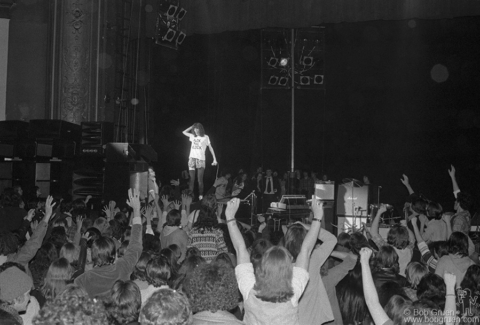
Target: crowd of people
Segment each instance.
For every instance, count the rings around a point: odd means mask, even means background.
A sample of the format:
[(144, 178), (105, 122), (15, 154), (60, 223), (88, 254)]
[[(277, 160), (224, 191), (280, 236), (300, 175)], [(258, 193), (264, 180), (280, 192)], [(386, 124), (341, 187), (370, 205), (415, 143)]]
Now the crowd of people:
[[(261, 170), (252, 180), (242, 171), (235, 178), (228, 193), (227, 188), (232, 175), (224, 174), (217, 179), (213, 190), (197, 202), (187, 182), (178, 180), (143, 199), (137, 189), (129, 189), (127, 203), (110, 201), (97, 210), (89, 198), (72, 200), (68, 195), (53, 195), (43, 199), (40, 192), (27, 197), (19, 186), (5, 189), (1, 195), (0, 222), (0, 324), (198, 324), (301, 324), (389, 325), (394, 324), (452, 324), (471, 325), (480, 323), (480, 267), (474, 241), (470, 236), (472, 199), (470, 195), (459, 190), (453, 166), (449, 171), (456, 200), (452, 213), (439, 203), (426, 200), (414, 192), (406, 175), (401, 179), (409, 192), (405, 205), (407, 213), (400, 223), (391, 226), (385, 239), (379, 234), (380, 220), (388, 207), (381, 205), (376, 213), (370, 228), (362, 228), (362, 232), (341, 233), (336, 236), (322, 228), (323, 206), (314, 197), (308, 222), (293, 222), (282, 231), (273, 234), (268, 220), (261, 218), (253, 225), (242, 224), (236, 217), (241, 201), (238, 196), (247, 182), (258, 186), (264, 200), (283, 190), (280, 181), (273, 185), (274, 172), (268, 168), (264, 176)], [(219, 213), (218, 204), (226, 197), (225, 210)], [(305, 191), (313, 191), (314, 182), (308, 181)]]

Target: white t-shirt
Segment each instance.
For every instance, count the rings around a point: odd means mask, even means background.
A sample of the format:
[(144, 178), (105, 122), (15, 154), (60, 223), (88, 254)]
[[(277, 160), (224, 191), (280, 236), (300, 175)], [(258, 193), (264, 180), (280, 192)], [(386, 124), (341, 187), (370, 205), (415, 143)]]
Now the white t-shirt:
[(210, 141), (208, 136), (206, 134), (202, 137), (199, 136), (195, 137), (196, 136), (190, 134), (189, 139), (192, 143), (191, 145), (190, 158), (195, 158), (201, 160), (205, 160), (205, 153), (206, 147), (210, 145)]

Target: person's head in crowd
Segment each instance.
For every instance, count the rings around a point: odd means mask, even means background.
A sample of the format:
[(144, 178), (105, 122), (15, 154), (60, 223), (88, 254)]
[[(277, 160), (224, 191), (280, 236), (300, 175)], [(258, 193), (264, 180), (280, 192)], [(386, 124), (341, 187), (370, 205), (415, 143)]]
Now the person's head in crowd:
[(12, 265), (13, 266), (2, 268), (0, 275), (0, 304), (7, 306), (19, 313), (26, 311), (28, 305), (30, 300), (30, 291), (33, 286), (33, 282), (30, 276), (29, 276), (23, 271), (17, 267)]
[(72, 283), (67, 285), (64, 290), (57, 295), (57, 299), (60, 298), (73, 296), (80, 297), (87, 297), (88, 295), (84, 288), (79, 286)]
[(193, 228), (202, 229), (211, 229), (217, 226), (218, 224), (218, 220), (216, 216), (215, 210), (213, 210), (210, 208), (206, 206), (202, 206), (198, 215), (197, 221), (194, 223)]
[(450, 254), (448, 253), (449, 249), (448, 242), (446, 241), (436, 241), (428, 244), (428, 246), (433, 255), (437, 260), (444, 256)]
[(66, 232), (68, 229), (68, 223), (66, 219), (67, 218), (60, 218), (54, 220), (53, 226), (54, 228), (59, 227), (63, 227), (65, 230)]
[(88, 295), (78, 295), (76, 291), (72, 290), (67, 293), (65, 292), (61, 294), (51, 302), (47, 304), (40, 310), (38, 314), (33, 320), (33, 325), (49, 325), (53, 324), (70, 325), (75, 325), (79, 324), (86, 325), (103, 325), (108, 324), (108, 316), (102, 301), (90, 298)]
[(16, 253), (19, 247), (19, 240), (17, 236), (13, 233), (8, 231), (3, 231), (1, 232), (0, 233), (0, 256), (8, 256), (8, 255)]
[(460, 286), (463, 289), (470, 289), (471, 292), (480, 292), (480, 266), (478, 265), (471, 265), (467, 270), (463, 279)]
[(202, 124), (197, 122), (197, 123), (194, 124), (192, 129), (192, 133), (197, 137), (197, 136), (201, 137), (205, 136), (205, 132), (204, 128)]
[(79, 256), (79, 250), (76, 248), (74, 244), (70, 243), (68, 243), (64, 244), (61, 249), (58, 257), (67, 259), (71, 266), (72, 265), (77, 264)]
[(381, 246), (373, 259), (374, 271), (375, 272), (385, 271), (397, 274), (399, 273), (399, 259), (398, 255), (393, 247), (386, 245), (385, 246)]
[(23, 195), (23, 190), (21, 186), (19, 185), (15, 185), (13, 188), (14, 193), (20, 196), (21, 198)]
[(52, 262), (58, 259), (58, 252), (54, 244), (50, 242), (45, 242), (47, 243), (43, 244), (37, 252), (33, 260), (30, 264), (29, 268), (31, 272), (35, 287), (38, 288), (43, 284), (44, 277)]
[(443, 212), (443, 208), (439, 203), (435, 202), (429, 202), (427, 205), (426, 212), (426, 216), (430, 219), (440, 220), (442, 217)]
[(449, 254), (455, 255), (459, 255), (461, 257), (465, 257), (469, 256), (468, 251), (468, 236), (461, 232), (453, 232), (450, 237), (448, 241), (448, 246)]
[(437, 274), (428, 273), (421, 279), (417, 287), (417, 294), (418, 300), (427, 300), (431, 301), (436, 304), (439, 308), (443, 309), (445, 302), (446, 286), (443, 279)]
[(128, 227), (129, 220), (125, 213), (121, 212), (117, 212), (114, 217), (114, 221), (115, 220), (120, 223), (121, 227), (124, 229)]
[(297, 257), (300, 252), (302, 245), (304, 239), (307, 233), (307, 229), (301, 224), (295, 223), (290, 226), (287, 231), (280, 243), (283, 246), (288, 250), (292, 257), (295, 263)]
[(146, 267), (148, 262), (149, 262), (152, 257), (151, 253), (146, 251), (143, 251), (140, 256), (131, 275), (131, 280), (147, 281), (146, 280)]
[(428, 267), (425, 265), (419, 262), (410, 262), (407, 266), (405, 272), (406, 279), (410, 285), (411, 288), (416, 290), (420, 281), (425, 275), (429, 273)]
[(64, 244), (68, 243), (68, 239), (67, 234), (65, 228), (61, 226), (62, 227), (54, 227), (51, 232), (49, 240), (56, 248), (58, 252), (59, 252), (61, 248)]
[(61, 201), (60, 204), (59, 208), (61, 213), (63, 214), (68, 213), (70, 213), (72, 209), (72, 200), (70, 199), (65, 199)]
[(169, 263), (163, 255), (158, 257), (154, 257), (147, 263), (146, 268), (146, 280), (148, 284), (158, 288), (162, 286), (167, 286), (171, 275), (171, 271)]
[(190, 256), (185, 258), (185, 259), (180, 268), (178, 272), (178, 276), (173, 285), (175, 289), (177, 289), (181, 288), (186, 277), (187, 276), (200, 265), (206, 264), (206, 260), (202, 257), (199, 255), (192, 255)]
[(239, 297), (239, 292), (234, 269), (224, 264), (212, 263), (202, 265), (196, 268), (186, 279), (184, 283), (183, 290), (189, 299), (193, 313), (208, 311), (214, 313), (218, 311), (226, 311), (234, 309), (238, 305)]
[(380, 304), (384, 308), (390, 299), (392, 297), (396, 295), (402, 296), (403, 298), (408, 299), (403, 289), (397, 282), (392, 281), (388, 281), (384, 283), (383, 283), (378, 290), (378, 295)]
[(416, 197), (412, 200), (411, 207), (411, 208), (415, 213), (420, 214), (426, 215), (427, 202), (422, 198), (420, 197)]
[(84, 200), (80, 198), (79, 198), (72, 201), (72, 208), (73, 210), (82, 209), (86, 209), (86, 205)]
[(255, 273), (256, 282), (254, 288), (257, 293), (257, 297), (262, 300), (277, 303), (285, 302), (291, 299), (293, 295), (293, 289), (291, 284), (293, 273), (293, 266), (292, 264), (293, 258), (289, 251), (285, 247), (277, 246), (273, 246), (264, 253)]
[(58, 294), (64, 290), (66, 286), (70, 281), (74, 271), (67, 259), (63, 258), (60, 258), (51, 264), (46, 275), (41, 291), (44, 297), (49, 301), (55, 298)]
[(87, 242), (87, 247), (91, 248), (92, 247), (94, 242), (102, 237), (101, 233), (98, 229), (94, 227), (89, 227), (91, 228), (86, 229), (85, 233), (89, 233), (88, 234), (90, 238)]
[(158, 254), (160, 246), (161, 246), (159, 237), (154, 235), (149, 234), (145, 234), (143, 237), (143, 250), (151, 252), (153, 254)]
[[(418, 301), (412, 302), (410, 306), (407, 306), (404, 310), (405, 315), (418, 315), (413, 322), (406, 320), (405, 316), (399, 317), (398, 321), (401, 321), (393, 324), (418, 325), (422, 325), (443, 324), (443, 317), (439, 317), (438, 306), (433, 302), (426, 300), (419, 299)], [(438, 319), (442, 320), (437, 322), (431, 320)]]
[(114, 242), (112, 238), (106, 237), (100, 237), (93, 242), (91, 252), (92, 260), (95, 267), (100, 267), (114, 264), (116, 257), (116, 247)]
[(114, 324), (129, 324), (138, 321), (142, 302), (141, 301), (141, 295), (139, 287), (132, 281), (127, 281), (117, 280), (114, 284), (110, 292), (110, 297), (107, 298), (105, 305), (109, 319)]
[(231, 256), (230, 254), (224, 252), (217, 255), (214, 260), (214, 263), (221, 264), (233, 269), (235, 268), (236, 262), (235, 256)]
[(176, 209), (172, 209), (167, 213), (166, 220), (166, 226), (175, 227), (179, 227), (181, 223), (181, 215), (180, 211)]
[(127, 241), (122, 242), (117, 250), (117, 258), (119, 258), (123, 257), (128, 247), (129, 243), (128, 239)]
[(263, 255), (269, 248), (273, 246), (271, 242), (266, 239), (262, 238), (259, 239), (258, 239), (252, 244), (252, 248), (250, 256), (250, 260), (254, 267), (255, 270), (259, 265)]
[(187, 297), (177, 291), (167, 288), (162, 288), (154, 293), (145, 303), (141, 311), (139, 320), (141, 325), (192, 325), (192, 312)]
[(263, 173), (261, 172), (257, 172), (256, 175), (256, 179), (257, 181), (261, 181), (263, 178)]
[(403, 324), (401, 320), (405, 319), (405, 314), (406, 316), (405, 310), (411, 306), (412, 302), (407, 298), (403, 296), (399, 295), (393, 295), (389, 300), (385, 306), (384, 309), (389, 318), (389, 319), (393, 320), (394, 324)]
[(473, 202), (472, 198), (470, 194), (466, 192), (461, 192), (457, 194), (457, 197), (454, 206), (455, 211), (459, 212), (462, 211), (467, 211), (471, 209)]
[(350, 243), (350, 234), (349, 234), (345, 232), (341, 232), (337, 237), (337, 243), (335, 249), (335, 250), (343, 252), (348, 252), (351, 250)]
[(123, 234), (123, 230), (124, 230), (120, 222), (120, 221), (113, 219), (108, 222), (111, 234), (112, 237), (118, 240), (120, 240)]
[(201, 254), (200, 250), (196, 247), (190, 247), (188, 248), (187, 249), (185, 258), (187, 259), (191, 256), (201, 256)]
[(202, 206), (207, 207), (211, 210), (214, 211), (216, 211), (217, 207), (217, 200), (215, 194), (207, 194), (202, 198), (201, 203)]
[(102, 217), (98, 217), (94, 222), (93, 227), (97, 228), (102, 234), (103, 234), (108, 226), (108, 223), (106, 219)]
[(406, 227), (399, 225), (393, 225), (388, 232), (387, 239), (387, 243), (392, 246), (400, 250), (404, 249), (408, 246), (409, 242), (409, 237), (408, 230)]
[(171, 275), (173, 277), (177, 276), (179, 266), (178, 263), (178, 259), (176, 255), (169, 247), (162, 249), (160, 252), (160, 256), (161, 256), (165, 257), (170, 267)]
[(229, 169), (223, 169), (221, 173), (221, 176), (227, 179), (227, 180), (231, 178), (232, 175)]
[(367, 239), (362, 233), (357, 231), (358, 232), (353, 232), (350, 236), (349, 244), (351, 248), (352, 253), (359, 255), (360, 250), (364, 247), (369, 247), (370, 249), (370, 246)]
[(181, 256), (182, 253), (181, 250), (179, 246), (175, 244), (172, 244), (167, 247), (173, 252), (173, 253), (177, 261)]
[(272, 175), (272, 169), (271, 168), (267, 168), (266, 171), (265, 176), (267, 177), (271, 177)]
[(368, 319), (369, 313), (365, 300), (363, 289), (362, 274), (360, 263), (357, 263), (353, 269), (349, 271), (347, 275), (337, 284), (337, 296), (340, 306), (340, 310), (344, 324), (369, 324), (366, 320)]
[(22, 197), (17, 194), (13, 193), (9, 195), (3, 195), (3, 199), (2, 201), (3, 207), (19, 207), (22, 205), (23, 201)]

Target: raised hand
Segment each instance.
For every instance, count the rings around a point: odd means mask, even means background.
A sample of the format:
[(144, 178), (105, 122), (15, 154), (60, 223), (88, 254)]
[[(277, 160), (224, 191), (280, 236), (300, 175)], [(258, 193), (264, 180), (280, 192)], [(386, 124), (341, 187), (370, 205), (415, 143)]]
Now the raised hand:
[(30, 209), (28, 212), (26, 219), (27, 219), (30, 223), (35, 215), (35, 209)]
[(179, 180), (172, 180), (174, 179), (170, 180), (170, 184), (173, 186), (179, 186), (180, 183)]
[(110, 220), (112, 217), (111, 212), (107, 205), (105, 205), (102, 211), (104, 212), (107, 219), (108, 220)]
[(218, 163), (215, 159), (212, 163), (212, 166), (216, 166)]
[(227, 221), (230, 220), (235, 219), (235, 215), (238, 210), (240, 203), (240, 199), (236, 198), (232, 198), (227, 204), (226, 210), (225, 213)]
[(34, 231), (35, 231), (35, 230), (38, 226), (39, 222), (37, 221), (39, 220), (32, 222), (30, 225), (31, 230)]
[(444, 281), (448, 292), (449, 290), (447, 289), (452, 289), (452, 291), (454, 290), (456, 283), (456, 275), (454, 274), (449, 273), (445, 272), (444, 275)]
[(404, 177), (400, 179), (403, 185), (407, 186), (408, 184), (409, 186), (409, 179), (407, 175), (403, 174), (402, 176)]
[(315, 197), (317, 196), (313, 196), (311, 209), (314, 215), (314, 218), (317, 219), (323, 219), (324, 214), (323, 203), (324, 202), (322, 202)]
[(54, 199), (53, 197), (49, 195), (46, 200), (45, 207), (45, 214), (44, 218), (45, 222), (48, 222), (52, 216), (53, 211), (53, 207), (57, 204), (52, 202), (54, 201)]
[(140, 206), (141, 208), (140, 202), (139, 191), (136, 189), (129, 189), (128, 192), (129, 199), (125, 202), (135, 211), (133, 212), (140, 212)]
[(90, 232), (86, 232), (86, 233), (82, 235), (82, 239), (86, 239), (84, 240), (89, 241), (91, 238), (90, 234), (88, 233)]
[(77, 230), (77, 231), (81, 231), (82, 226), (83, 224), (83, 220), (84, 222), (85, 217), (81, 216), (79, 216), (76, 218)]
[(360, 260), (362, 264), (368, 264), (369, 262), (369, 260), (373, 252), (370, 248), (364, 247), (360, 249)]
[(164, 195), (161, 197), (161, 201), (163, 205), (163, 209), (166, 210), (167, 210), (169, 204), (168, 197), (169, 196)]
[(387, 206), (385, 204), (381, 204), (377, 212), (377, 214), (381, 214), (387, 211)]
[(174, 206), (176, 210), (180, 210), (181, 205), (181, 201), (175, 200), (177, 201), (172, 202), (174, 203)]
[(448, 170), (448, 172), (451, 178), (455, 178), (456, 171), (454, 166), (452, 165), (451, 164), (451, 169)]

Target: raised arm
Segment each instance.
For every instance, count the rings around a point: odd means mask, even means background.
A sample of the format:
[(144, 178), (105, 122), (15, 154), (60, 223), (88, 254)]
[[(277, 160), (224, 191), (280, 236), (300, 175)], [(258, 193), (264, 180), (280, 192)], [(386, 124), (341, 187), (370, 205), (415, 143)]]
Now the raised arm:
[(302, 268), (308, 271), (308, 268), (311, 254), (317, 239), (318, 238), (321, 225), (321, 221), (323, 218), (324, 212), (323, 207), (323, 203), (316, 199), (315, 195), (312, 200), (312, 209), (314, 216), (310, 229), (307, 234), (302, 244), (302, 246), (296, 260), (295, 266)]
[(193, 125), (189, 127), (182, 132), (185, 136), (190, 137), (192, 134), (188, 131), (191, 131), (193, 129)]
[(446, 286), (446, 297), (444, 313), (445, 317), (444, 321), (446, 325), (454, 325), (456, 317), (456, 293), (455, 289), (456, 281), (456, 275), (448, 273), (445, 273), (443, 278)]
[(382, 307), (379, 301), (378, 294), (376, 290), (372, 276), (370, 267), (369, 262), (370, 257), (372, 254), (372, 250), (365, 247), (360, 250), (360, 257), (362, 272), (362, 278), (364, 294), (366, 303), (375, 324), (376, 325), (382, 325), (390, 319)]
[(456, 199), (458, 193), (460, 192), (460, 189), (457, 182), (456, 177), (456, 171), (453, 165), (451, 165), (451, 169), (448, 170), (448, 172), (451, 178), (453, 188), (453, 192)]
[(411, 223), (413, 227), (414, 231), (415, 238), (417, 242), (417, 243), (424, 242), (424, 240), (420, 231), (418, 228), (417, 221), (417, 217), (413, 217), (411, 220)]
[(246, 263), (250, 263), (250, 257), (243, 238), (236, 222), (235, 215), (238, 209), (240, 204), (240, 200), (238, 198), (234, 198), (228, 202), (225, 214), (226, 216), (227, 224), (230, 236), (237, 255), (237, 265)]
[(409, 193), (409, 195), (413, 194), (414, 192), (410, 184), (409, 183), (409, 179), (407, 175), (403, 174), (403, 178), (401, 179), (400, 179), (403, 184), (407, 189)]
[(143, 248), (142, 243), (142, 222), (140, 208), (140, 204), (139, 191), (135, 189), (129, 189), (128, 193), (129, 197), (127, 203), (133, 210), (132, 229), (129, 244), (123, 257), (118, 260), (117, 265), (122, 265), (122, 270), (126, 273), (131, 273), (136, 264), (141, 253)]
[(446, 227), (447, 231), (446, 230), (447, 239), (449, 239), (453, 231), (452, 232), (452, 228), (451, 219), (452, 215), (448, 213), (442, 215), (442, 220), (446, 223)]
[(370, 233), (371, 231), (372, 236), (376, 237), (379, 236), (379, 228), (380, 218), (383, 213), (387, 211), (387, 210), (386, 206), (382, 204), (378, 210), (376, 215), (372, 223)]

